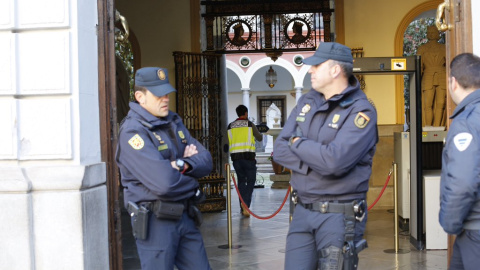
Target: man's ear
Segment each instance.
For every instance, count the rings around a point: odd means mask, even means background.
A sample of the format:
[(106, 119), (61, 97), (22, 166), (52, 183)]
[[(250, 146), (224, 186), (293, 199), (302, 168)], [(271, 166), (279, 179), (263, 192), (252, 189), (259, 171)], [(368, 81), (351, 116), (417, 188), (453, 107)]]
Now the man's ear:
[(341, 73), (341, 69), (340, 65), (337, 64), (335, 65), (334, 66), (330, 68), (330, 75), (333, 77), (331, 78), (336, 78)]
[(145, 102), (145, 94), (143, 92), (139, 91), (135, 91), (134, 96), (136, 100), (139, 104), (144, 104)]
[(458, 82), (457, 82), (455, 77), (450, 77), (450, 83), (451, 91), (453, 92), (457, 90), (458, 90), (459, 84), (458, 86)]

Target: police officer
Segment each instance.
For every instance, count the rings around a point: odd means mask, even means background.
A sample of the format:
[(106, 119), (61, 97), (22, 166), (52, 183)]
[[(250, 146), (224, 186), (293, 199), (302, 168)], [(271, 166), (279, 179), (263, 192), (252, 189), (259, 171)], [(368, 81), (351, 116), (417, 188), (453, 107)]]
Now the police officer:
[(480, 263), (480, 133), (480, 58), (470, 53), (464, 53), (455, 57), (450, 64), (449, 91), (453, 101), (457, 106), (450, 118), (453, 119), (448, 132), (442, 156), (442, 166), (440, 196), (440, 204), (439, 221), (445, 232), (457, 236), (454, 245), (449, 269), (453, 270), (466, 269), (479, 269)]
[[(210, 153), (195, 139), (189, 133), (178, 114), (169, 110), (169, 93), (177, 91), (169, 84), (167, 69), (155, 67), (146, 67), (138, 70), (135, 76), (135, 102), (129, 102), (130, 109), (120, 128), (117, 151), (117, 161), (120, 171), (126, 206), (132, 216), (132, 223), (142, 269), (166, 269), (173, 270), (175, 265), (178, 269), (211, 269), (207, 257), (202, 237), (198, 228), (199, 222), (198, 210), (195, 206), (195, 195), (200, 195), (198, 178), (208, 175), (212, 169), (212, 158)], [(146, 226), (138, 225), (143, 221), (142, 210), (148, 212)]]
[(372, 160), (378, 139), (376, 110), (361, 90), (358, 81), (353, 75), (353, 60), (350, 48), (337, 43), (323, 42), (319, 46), (313, 56), (304, 59), (304, 63), (311, 66), (309, 71), (313, 89), (299, 99), (274, 145), (274, 160), (292, 171), (290, 183), (294, 191), (293, 198), (296, 204), (286, 241), (285, 269), (356, 269), (358, 261), (357, 252), (367, 245), (362, 239), (366, 221), (366, 207), (365, 202), (372, 166)]
[[(256, 167), (255, 140), (262, 141), (263, 137), (254, 124), (248, 120), (248, 108), (244, 105), (238, 105), (236, 111), (238, 118), (228, 125), (228, 134), (230, 155), (238, 180), (238, 186), (239, 192), (247, 207), (250, 208), (251, 204), (252, 196), (256, 179)], [(251, 216), (250, 215), (246, 208), (244, 209), (240, 201), (241, 214), (247, 217)]]

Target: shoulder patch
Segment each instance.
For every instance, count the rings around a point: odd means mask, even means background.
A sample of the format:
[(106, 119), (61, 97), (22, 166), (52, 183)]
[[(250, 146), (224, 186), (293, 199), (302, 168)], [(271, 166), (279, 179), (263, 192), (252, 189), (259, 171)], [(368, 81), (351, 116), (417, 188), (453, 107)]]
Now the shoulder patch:
[(473, 137), (472, 134), (464, 132), (456, 135), (455, 136), (453, 140), (456, 148), (457, 148), (457, 150), (461, 152), (467, 149), (469, 146), (471, 142)]
[(367, 126), (367, 125), (370, 120), (370, 118), (365, 114), (361, 112), (359, 112), (355, 118), (354, 121), (355, 125), (359, 128), (363, 128)]
[(135, 134), (128, 142), (132, 147), (133, 149), (138, 150), (142, 149), (144, 145), (144, 142), (142, 138), (137, 134)]

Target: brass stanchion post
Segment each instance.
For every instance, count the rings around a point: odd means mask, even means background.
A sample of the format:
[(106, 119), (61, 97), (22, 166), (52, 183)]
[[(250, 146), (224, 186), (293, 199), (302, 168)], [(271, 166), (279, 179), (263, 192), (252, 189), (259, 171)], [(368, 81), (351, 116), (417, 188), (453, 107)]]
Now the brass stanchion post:
[(232, 246), (232, 229), (231, 200), (231, 181), (230, 183), (231, 177), (230, 170), (230, 166), (228, 163), (227, 168), (227, 173), (228, 177), (227, 186), (227, 222), (228, 226), (227, 230), (228, 236), (228, 245), (230, 249)]
[(399, 234), (398, 213), (398, 189), (397, 168), (397, 164), (394, 162), (392, 162), (393, 170), (394, 193), (394, 249), (389, 249), (385, 250), (386, 253), (390, 253), (403, 254), (411, 252), (409, 251), (411, 250), (399, 249)]
[(225, 164), (225, 165), (227, 177), (226, 176), (227, 188), (227, 226), (228, 244), (226, 245), (220, 245), (219, 248), (226, 249), (230, 249), (234, 248), (236, 249), (242, 247), (239, 245), (233, 246), (232, 243), (232, 221), (231, 200), (231, 179), (230, 164)]
[(399, 240), (398, 221), (398, 188), (397, 169), (397, 164), (393, 162), (393, 166), (394, 186), (394, 222), (395, 244), (395, 253), (398, 253), (399, 247)]

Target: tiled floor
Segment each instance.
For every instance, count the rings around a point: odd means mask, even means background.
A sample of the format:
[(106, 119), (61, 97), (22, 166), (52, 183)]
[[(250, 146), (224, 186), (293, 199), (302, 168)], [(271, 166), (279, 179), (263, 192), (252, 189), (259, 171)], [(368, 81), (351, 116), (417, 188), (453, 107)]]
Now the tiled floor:
[[(283, 270), (284, 260), (285, 240), (289, 224), (289, 205), (288, 201), (280, 212), (271, 219), (259, 219), (254, 217), (246, 218), (239, 214), (238, 196), (232, 188), (232, 249), (223, 248), (228, 245), (227, 218), (226, 211), (219, 213), (204, 213), (204, 222), (201, 229), (211, 266), (215, 270), (227, 269), (252, 270)], [(372, 209), (369, 214), (365, 236), (368, 242), (369, 247), (360, 253), (359, 269), (377, 270), (398, 269), (404, 270), (447, 269), (447, 250), (429, 250), (417, 251), (409, 242), (408, 232), (401, 232), (399, 240), (400, 249), (410, 251), (405, 254), (386, 253), (385, 250), (394, 248), (394, 217), (391, 211)], [(256, 188), (253, 197), (252, 210), (257, 216), (266, 217), (274, 213), (281, 205), (286, 193), (286, 189), (270, 189), (271, 182), (265, 180), (265, 188)], [(124, 269), (131, 270), (140, 269), (134, 243), (129, 236), (130, 232), (124, 232)]]

